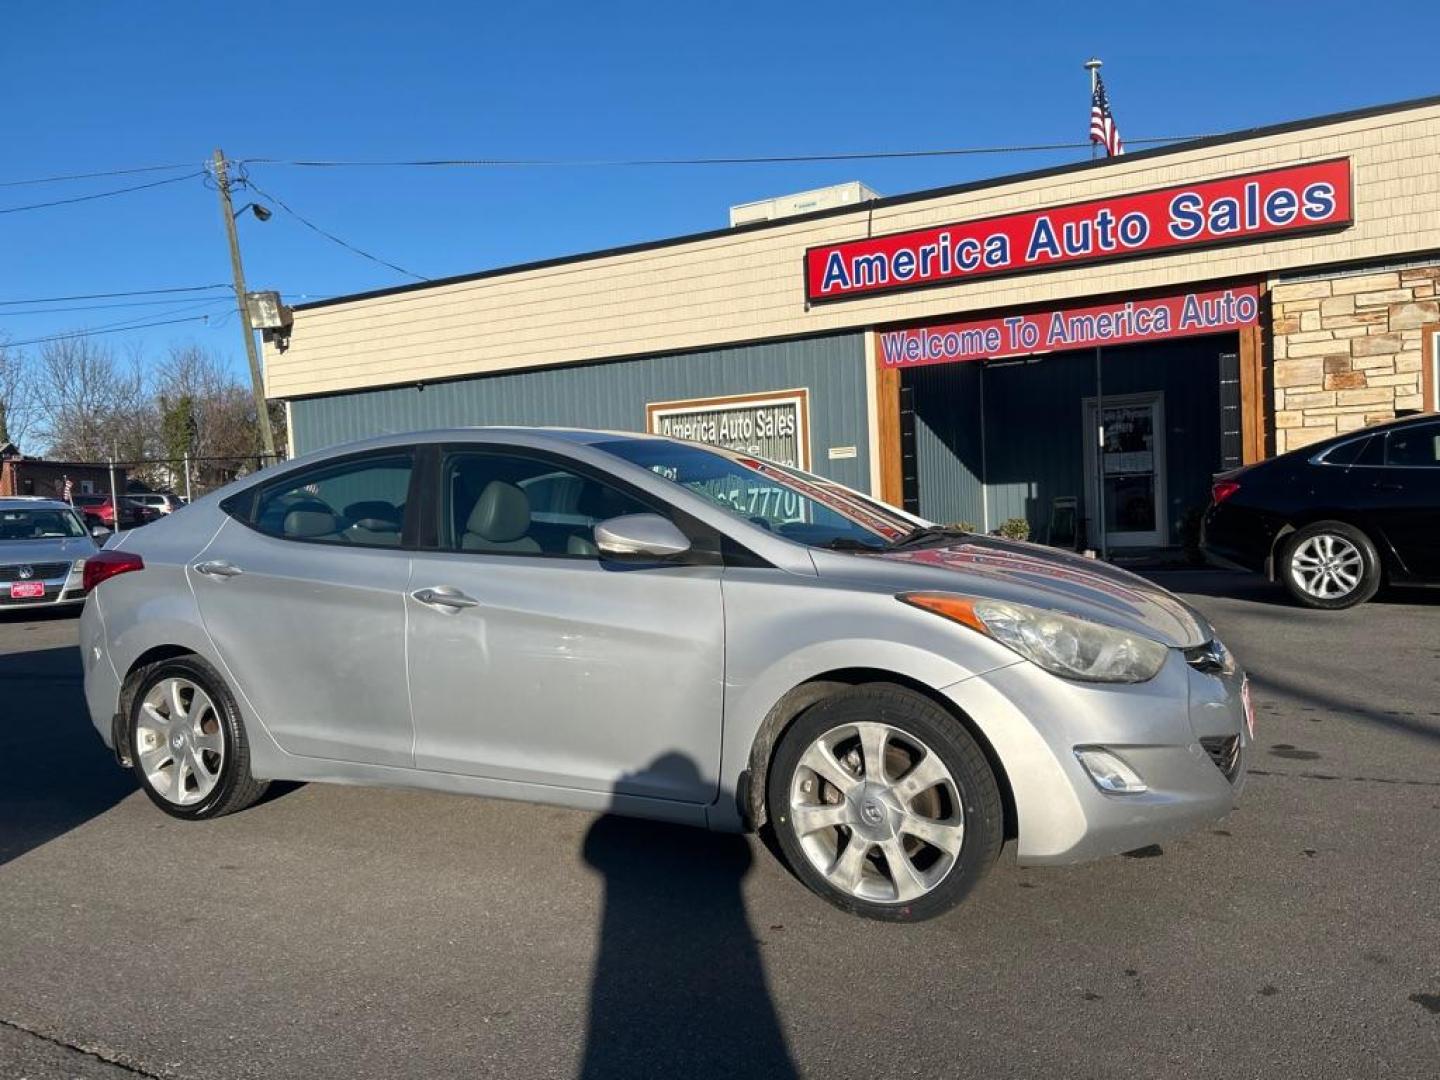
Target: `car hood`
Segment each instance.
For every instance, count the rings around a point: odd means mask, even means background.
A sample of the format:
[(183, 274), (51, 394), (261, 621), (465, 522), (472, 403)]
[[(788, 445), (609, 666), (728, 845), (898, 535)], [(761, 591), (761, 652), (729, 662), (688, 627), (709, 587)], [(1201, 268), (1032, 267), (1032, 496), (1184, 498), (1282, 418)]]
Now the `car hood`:
[(0, 541), (0, 564), (6, 565), (68, 561), (87, 557), (96, 553), (98, 546), (88, 536), (67, 538), (22, 540), (18, 541)]
[(1141, 577), (1103, 562), (1034, 544), (975, 535), (944, 544), (869, 555), (814, 551), (817, 572), (823, 577), (862, 574), (872, 587), (939, 591), (1009, 601), (1062, 612), (1134, 632), (1173, 647), (1188, 648), (1212, 639), (1214, 630), (1204, 618), (1173, 594)]

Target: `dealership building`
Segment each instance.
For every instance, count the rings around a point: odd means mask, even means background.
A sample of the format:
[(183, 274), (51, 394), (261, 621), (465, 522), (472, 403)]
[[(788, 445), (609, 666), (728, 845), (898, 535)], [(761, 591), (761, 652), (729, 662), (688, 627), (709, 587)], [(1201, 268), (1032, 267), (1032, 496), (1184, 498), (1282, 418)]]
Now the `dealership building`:
[(297, 454), (381, 432), (470, 424), (565, 425), (665, 432), (722, 443), (808, 468), (936, 520), (992, 529), (1011, 517), (1027, 519), (1033, 538), (1067, 546), (1138, 550), (1181, 546), (1207, 500), (1212, 474), (1413, 410), (1434, 410), (1440, 391), (1436, 338), (1440, 331), (1440, 99), (1428, 99), (1229, 134), (1106, 159), (892, 197), (878, 197), (859, 184), (736, 208), (726, 229), (334, 299), (297, 307), (286, 338), (266, 341), (267, 394), (287, 403), (291, 447)]

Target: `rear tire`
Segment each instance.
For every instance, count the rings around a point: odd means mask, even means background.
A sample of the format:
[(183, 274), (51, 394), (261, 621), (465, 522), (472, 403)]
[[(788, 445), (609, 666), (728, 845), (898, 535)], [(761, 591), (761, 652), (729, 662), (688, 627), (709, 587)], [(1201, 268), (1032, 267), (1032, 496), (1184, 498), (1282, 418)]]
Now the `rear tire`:
[(1372, 598), (1382, 584), (1379, 557), (1374, 545), (1363, 531), (1347, 523), (1336, 521), (1320, 521), (1302, 528), (1286, 539), (1280, 562), (1280, 577), (1292, 597), (1300, 604), (1316, 609), (1335, 610), (1356, 606)]
[(187, 655), (158, 662), (141, 671), (130, 699), (129, 732), (133, 771), (147, 795), (162, 811), (185, 820), (203, 820), (238, 811), (255, 803), (265, 793), (269, 782), (255, 779), (250, 773), (248, 744), (236, 701), (220, 674), (199, 656)]
[(946, 710), (919, 693), (891, 684), (870, 684), (844, 690), (809, 707), (781, 736), (767, 778), (767, 814), (787, 864), (807, 887), (843, 911), (882, 921), (920, 921), (938, 916), (960, 903), (997, 859), (1003, 839), (1003, 815), (998, 784), (982, 750), (967, 730)]

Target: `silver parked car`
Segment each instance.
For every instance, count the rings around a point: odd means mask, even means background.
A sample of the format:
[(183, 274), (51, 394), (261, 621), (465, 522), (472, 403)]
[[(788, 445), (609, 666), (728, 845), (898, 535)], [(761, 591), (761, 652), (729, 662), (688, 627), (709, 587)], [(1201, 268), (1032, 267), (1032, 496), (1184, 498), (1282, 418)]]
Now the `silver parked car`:
[[(98, 543), (75, 510), (65, 502), (41, 497), (0, 497), (0, 610), (80, 604), (85, 600), (83, 573), (87, 560), (98, 552)], [(107, 537), (108, 531), (100, 527), (96, 534)]]
[(294, 461), (198, 500), (186, 511), (124, 536), (94, 560), (80, 633), (92, 722), (157, 805), (178, 818), (209, 818), (248, 806), (273, 779), (396, 785), (554, 803), (731, 830), (769, 826), (796, 876), (846, 911), (891, 920), (930, 918), (959, 902), (1013, 837), (1022, 864), (1060, 864), (1134, 849), (1224, 815), (1237, 798), (1250, 736), (1244, 677), (1204, 619), (1162, 588), (1093, 560), (925, 524), (830, 481), (742, 454), (658, 437), (572, 430), (464, 429), (380, 438)]

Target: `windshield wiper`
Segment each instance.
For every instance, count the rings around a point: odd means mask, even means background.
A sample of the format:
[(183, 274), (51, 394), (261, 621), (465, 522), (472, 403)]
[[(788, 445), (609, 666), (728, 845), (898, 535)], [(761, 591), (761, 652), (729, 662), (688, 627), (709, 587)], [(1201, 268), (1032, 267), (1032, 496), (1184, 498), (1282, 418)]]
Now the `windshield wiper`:
[(916, 546), (932, 540), (967, 536), (972, 534), (965, 530), (949, 525), (927, 525), (917, 527), (910, 532), (886, 544), (886, 550), (894, 551)]
[(817, 546), (828, 550), (852, 552), (866, 552), (873, 553), (886, 550), (886, 544), (872, 544), (846, 537), (836, 537)]

